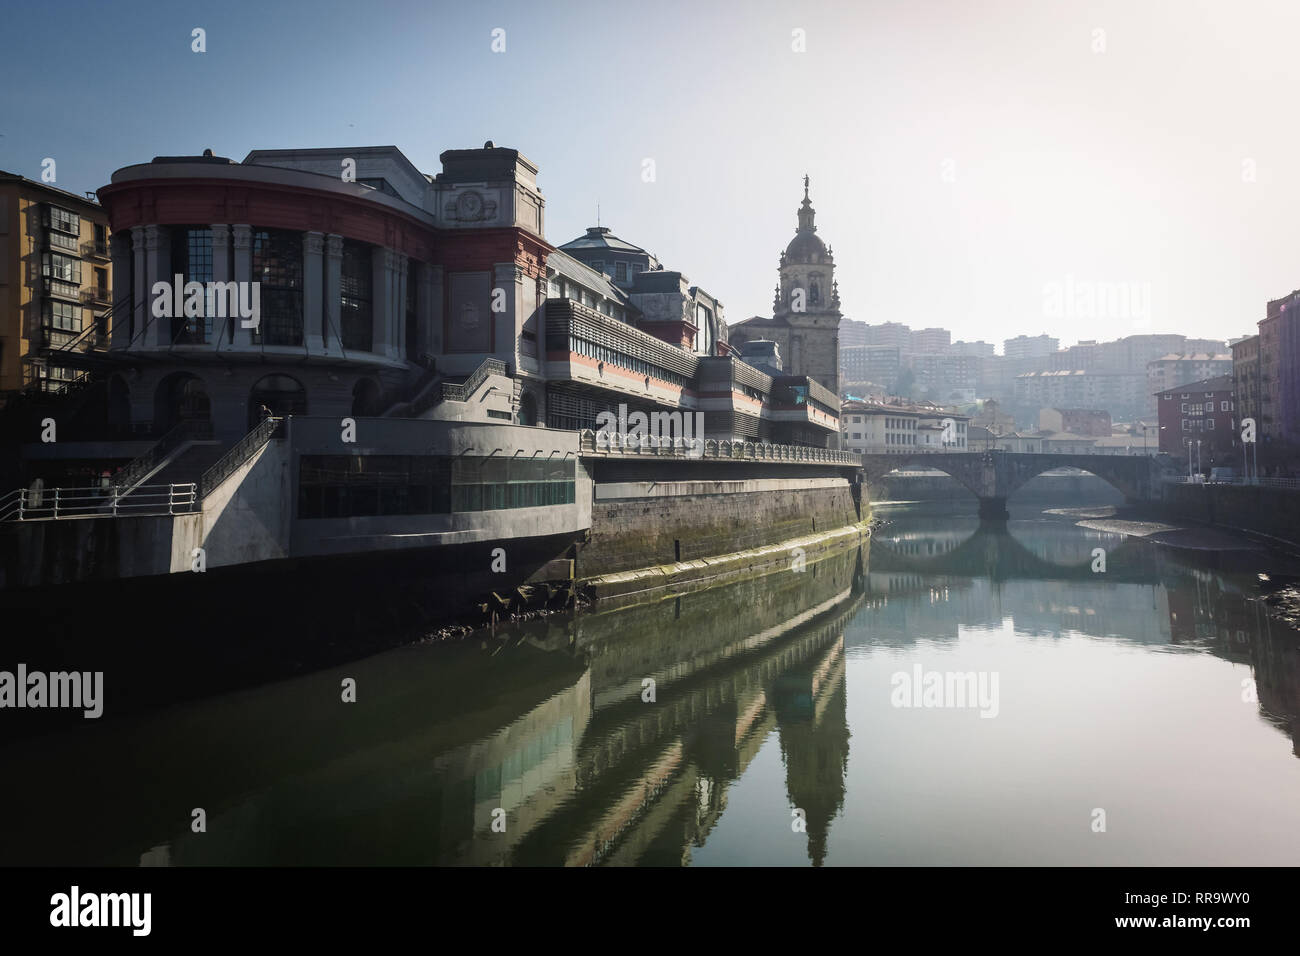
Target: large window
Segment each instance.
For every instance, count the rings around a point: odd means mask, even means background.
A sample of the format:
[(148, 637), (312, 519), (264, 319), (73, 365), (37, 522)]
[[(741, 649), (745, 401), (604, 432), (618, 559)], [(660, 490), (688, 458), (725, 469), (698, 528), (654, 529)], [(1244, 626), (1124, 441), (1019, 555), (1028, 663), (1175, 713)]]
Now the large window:
[(297, 232), (278, 230), (254, 230), (252, 237), (252, 280), (260, 283), (260, 326), (254, 333), (254, 341), (266, 345), (284, 345), (295, 346), (303, 344), (303, 245), (301, 235)]
[(369, 516), (435, 514), (532, 507), (574, 503), (575, 484), (573, 460), (520, 460), (501, 457), (391, 456), (303, 456), (300, 460), (299, 495), (299, 519)]
[[(181, 274), (184, 282), (198, 282), (206, 284), (214, 279), (213, 270), (212, 229), (205, 227), (193, 227), (179, 226), (171, 229), (171, 270), (173, 274)], [(174, 316), (171, 320), (172, 341), (183, 343), (201, 343), (211, 341), (214, 304), (205, 291), (203, 315), (198, 317)]]
[(52, 230), (75, 236), (80, 236), (80, 216), (76, 213), (53, 205), (49, 205), (48, 227)]
[(80, 259), (58, 253), (48, 252), (42, 254), (42, 273), (44, 277), (60, 280), (71, 283), (79, 284), (81, 280), (81, 263)]
[(341, 269), (341, 334), (343, 346), (346, 350), (371, 351), (373, 347), (373, 274), (371, 252), (372, 247), (365, 243), (344, 239)]
[(63, 346), (82, 330), (82, 310), (80, 306), (72, 303), (46, 299), (42, 302), (42, 315), (49, 347), (58, 348)]

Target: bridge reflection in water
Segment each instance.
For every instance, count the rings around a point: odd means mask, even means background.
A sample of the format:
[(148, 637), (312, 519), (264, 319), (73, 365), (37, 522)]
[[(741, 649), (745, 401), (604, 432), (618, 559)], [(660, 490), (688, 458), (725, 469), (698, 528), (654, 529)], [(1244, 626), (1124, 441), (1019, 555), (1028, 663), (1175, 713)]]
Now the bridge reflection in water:
[[(4, 790), (7, 819), (26, 821), (0, 847), (0, 864), (258, 864), (679, 865), (692, 862), (830, 862), (859, 836), (835, 829), (848, 801), (851, 763), (849, 693), (854, 656), (957, 639), (972, 628), (996, 629), (1012, 616), (1017, 631), (1053, 639), (1075, 634), (1122, 640), (1135, 646), (1186, 645), (1253, 667), (1263, 717), (1294, 738), (1298, 690), (1296, 647), (1227, 576), (1208, 573), (1141, 542), (1048, 520), (983, 528), (975, 517), (951, 516), (940, 525), (896, 520), (870, 542), (808, 566), (650, 605), (512, 628), (462, 647), (411, 647), (292, 681), (11, 745), (0, 753), (7, 766), (25, 766), (30, 786)], [(357, 680), (357, 704), (339, 703), (340, 680)], [(1094, 546), (1108, 551), (1105, 576), (1090, 571)], [(207, 811), (207, 833), (189, 831), (194, 807)], [(870, 764), (881, 741), (868, 739), (853, 752)], [(791, 813), (802, 810), (807, 832), (791, 833)], [(746, 796), (727, 812), (743, 781)]]

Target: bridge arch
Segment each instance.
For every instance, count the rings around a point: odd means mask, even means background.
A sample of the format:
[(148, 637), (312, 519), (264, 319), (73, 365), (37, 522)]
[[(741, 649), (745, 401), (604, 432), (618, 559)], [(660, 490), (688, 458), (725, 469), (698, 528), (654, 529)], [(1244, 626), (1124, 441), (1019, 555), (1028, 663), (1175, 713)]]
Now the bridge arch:
[(1150, 498), (1158, 480), (1159, 464), (1149, 457), (1087, 454), (1040, 454), (988, 451), (958, 453), (866, 454), (861, 457), (864, 476), (868, 484), (901, 467), (922, 465), (948, 474), (980, 499), (981, 517), (1004, 520), (1007, 515), (1005, 506), (1007, 499), (1029, 481), (1045, 472), (1067, 467), (1082, 470), (1111, 485), (1131, 501)]

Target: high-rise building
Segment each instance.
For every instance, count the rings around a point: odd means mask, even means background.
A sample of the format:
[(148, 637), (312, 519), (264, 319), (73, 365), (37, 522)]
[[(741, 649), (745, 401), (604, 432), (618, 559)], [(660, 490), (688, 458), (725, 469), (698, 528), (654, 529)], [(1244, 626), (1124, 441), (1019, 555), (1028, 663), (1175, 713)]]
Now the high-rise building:
[(996, 349), (995, 344), (982, 341), (968, 342), (959, 340), (950, 344), (947, 350), (950, 355), (972, 356), (979, 358), (987, 358), (995, 355)]
[(946, 352), (951, 342), (951, 334), (949, 330), (940, 328), (927, 328), (911, 332), (909, 349), (913, 354), (924, 355), (940, 355)]
[(1037, 358), (1049, 356), (1057, 351), (1059, 347), (1059, 339), (1044, 334), (1033, 337), (1022, 335), (1004, 341), (1003, 356), (1013, 359), (1030, 358)]
[(1157, 413), (1156, 394), (1184, 384), (1232, 374), (1233, 362), (1231, 353), (1184, 353), (1166, 355), (1147, 363), (1147, 392), (1149, 397), (1143, 413), (1145, 417), (1153, 419)]
[(1253, 419), (1256, 430), (1256, 439), (1260, 437), (1262, 406), (1260, 355), (1260, 336), (1256, 334), (1242, 338), (1232, 344), (1231, 348), (1233, 360), (1233, 381), (1238, 421)]

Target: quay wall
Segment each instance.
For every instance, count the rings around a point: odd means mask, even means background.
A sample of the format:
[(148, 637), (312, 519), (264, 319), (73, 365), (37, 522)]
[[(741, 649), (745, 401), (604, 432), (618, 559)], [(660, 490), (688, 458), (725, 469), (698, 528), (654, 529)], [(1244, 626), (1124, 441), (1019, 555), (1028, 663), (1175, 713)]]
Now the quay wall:
[(862, 517), (850, 478), (825, 474), (815, 477), (778, 477), (703, 481), (612, 481), (595, 484), (590, 534), (578, 551), (576, 574), (580, 578), (692, 561), (758, 548), (858, 524)]
[(1300, 548), (1300, 491), (1260, 486), (1213, 484), (1186, 484), (1169, 482), (1162, 485), (1158, 509), (1171, 518), (1178, 518), (1247, 531)]

